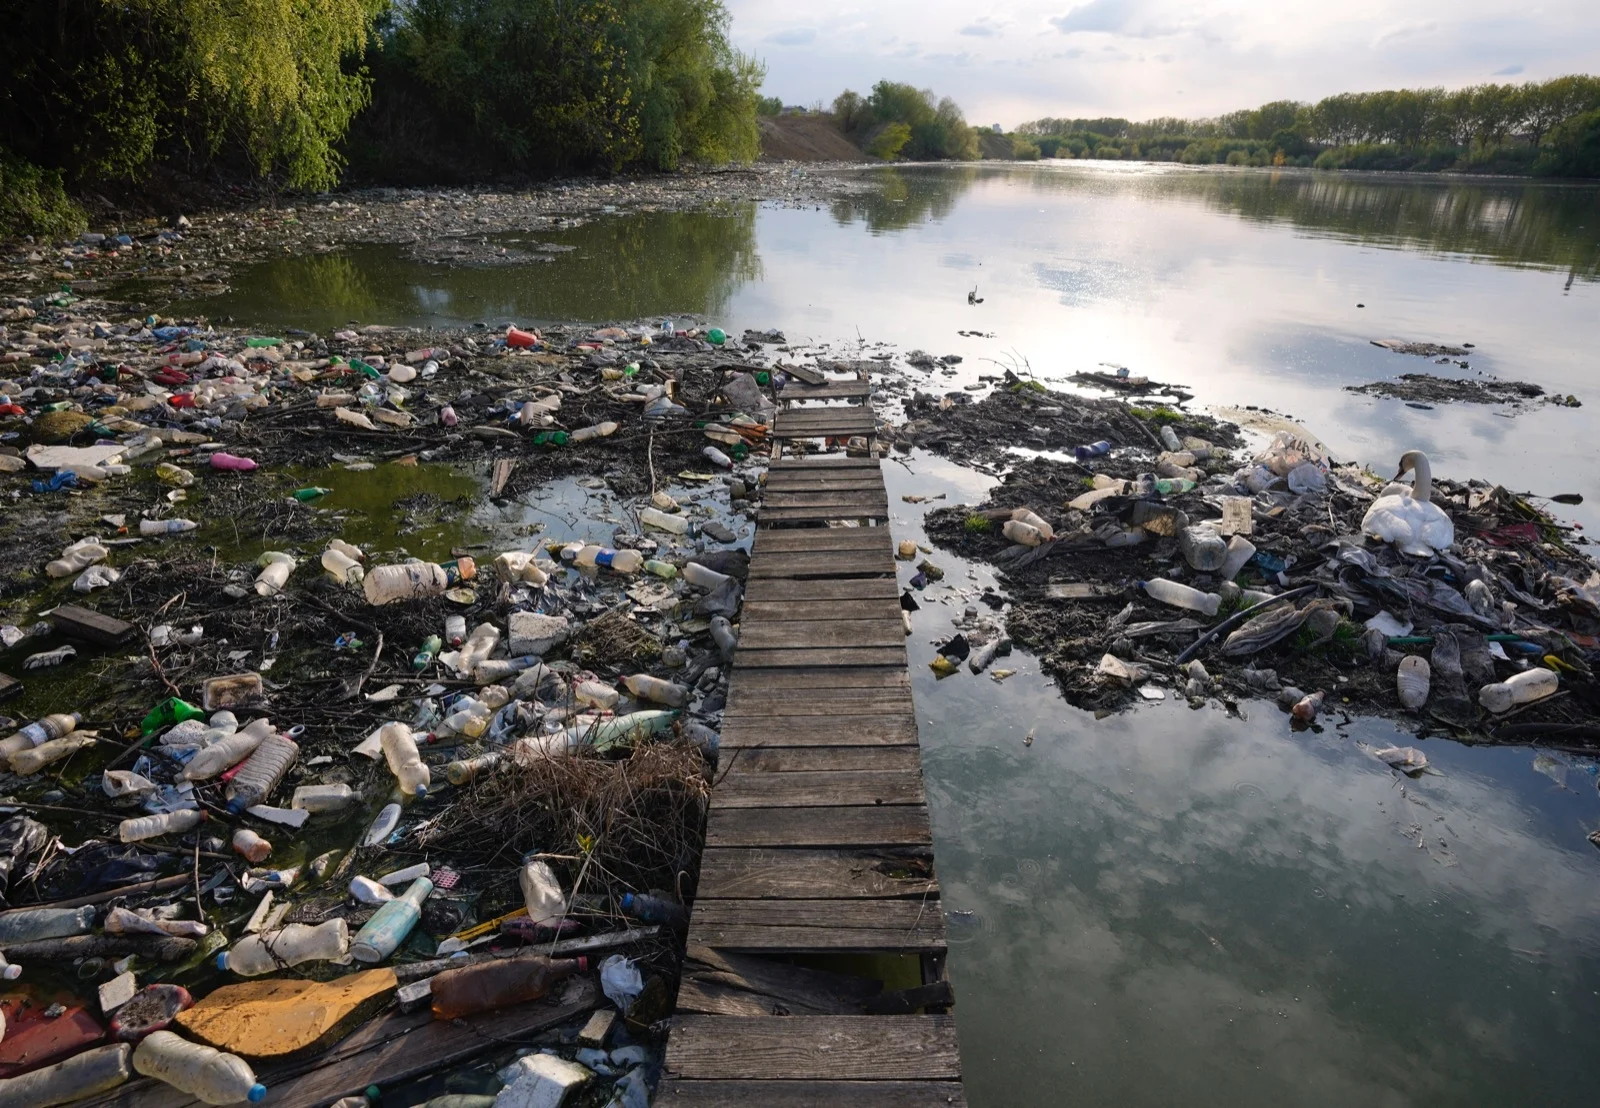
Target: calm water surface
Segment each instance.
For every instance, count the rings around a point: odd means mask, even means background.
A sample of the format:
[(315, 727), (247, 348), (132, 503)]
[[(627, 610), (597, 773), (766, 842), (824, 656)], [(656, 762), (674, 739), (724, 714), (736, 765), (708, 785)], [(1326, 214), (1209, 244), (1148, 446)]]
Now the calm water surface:
[[(1439, 774), (1405, 782), (1372, 758), (1367, 748), (1410, 740), (1382, 722), (1354, 721), (1295, 736), (1273, 705), (1248, 705), (1246, 720), (1166, 702), (1100, 721), (1067, 707), (1026, 655), (1006, 683), (963, 675), (936, 683), (925, 665), (989, 572), (938, 554), (950, 576), (929, 591), (910, 644), (971, 1103), (982, 1108), (1019, 1105), (1583, 1105), (1600, 1098), (1600, 1059), (1591, 1046), (1600, 1004), (1600, 855), (1583, 837), (1600, 823), (1593, 763), (1426, 741)], [(1115, 166), (1046, 165), (878, 170), (872, 195), (829, 206), (622, 214), (565, 231), (506, 237), (508, 247), (575, 246), (541, 263), (495, 270), (445, 269), (407, 261), (392, 247), (266, 262), (224, 297), (183, 306), (274, 327), (383, 322), (431, 324), (698, 315), (729, 329), (781, 327), (793, 342), (887, 342), (965, 358), (949, 387), (1021, 362), (1052, 383), (1107, 362), (1189, 387), (1201, 405), (1257, 404), (1301, 418), (1341, 456), (1385, 468), (1407, 447), (1425, 448), (1445, 475), (1478, 476), (1541, 493), (1581, 492), (1586, 504), (1559, 511), (1586, 526), (1599, 525), (1594, 370), (1600, 335), (1600, 189), (1581, 187)], [(1416, 371), (1515, 378), (1580, 398), (1584, 408), (1412, 407), (1344, 392), (1344, 386)], [(921, 537), (921, 507), (900, 503), (902, 492), (948, 492), (952, 501), (981, 499), (990, 479), (922, 455), (888, 467), (896, 537)], [(1476, 344), (1465, 370), (1385, 353), (1371, 338)]]

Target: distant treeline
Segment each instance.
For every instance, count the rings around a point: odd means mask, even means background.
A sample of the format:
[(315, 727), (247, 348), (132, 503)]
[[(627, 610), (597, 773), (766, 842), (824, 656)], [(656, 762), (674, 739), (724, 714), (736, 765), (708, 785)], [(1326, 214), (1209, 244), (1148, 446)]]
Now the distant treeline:
[(1439, 88), (1339, 94), (1313, 104), (1283, 100), (1209, 119), (1158, 118), (1136, 123), (1120, 118), (1034, 120), (1017, 128), (1019, 155), (1032, 143), (1043, 157), (1127, 158), (1205, 164), (1313, 166), (1332, 169), (1459, 170), (1600, 177), (1600, 77), (1567, 76), (1540, 83), (1488, 84), (1451, 91)]
[(869, 155), (887, 160), (976, 160), (979, 156), (977, 133), (966, 121), (961, 109), (950, 97), (938, 98), (932, 90), (918, 90), (912, 85), (884, 80), (876, 83), (866, 97), (848, 89), (833, 100), (831, 114), (838, 127)]
[(398, 183), (463, 182), (496, 176), (675, 167), (682, 160), (748, 160), (760, 152), (755, 110), (764, 68), (729, 45), (727, 14), (720, 0), (277, 0), (240, 5), (229, 0), (34, 0), (12, 6), (0, 42), (0, 233), (71, 231), (85, 219), (74, 198), (97, 192), (162, 191), (152, 175), (173, 167), (192, 178), (257, 176), (294, 189), (327, 189), (352, 171), (358, 179)]

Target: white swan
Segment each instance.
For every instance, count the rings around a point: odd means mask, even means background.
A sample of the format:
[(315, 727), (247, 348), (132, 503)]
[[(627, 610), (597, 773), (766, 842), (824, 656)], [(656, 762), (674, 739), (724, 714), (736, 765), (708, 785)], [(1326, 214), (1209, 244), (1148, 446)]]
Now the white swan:
[(1452, 546), (1454, 539), (1454, 525), (1447, 513), (1431, 502), (1431, 471), (1427, 457), (1420, 451), (1405, 452), (1400, 461), (1396, 480), (1408, 471), (1415, 471), (1415, 484), (1410, 489), (1392, 484), (1386, 487), (1383, 494), (1370, 507), (1362, 520), (1362, 530), (1365, 534), (1395, 545), (1404, 553), (1426, 557)]

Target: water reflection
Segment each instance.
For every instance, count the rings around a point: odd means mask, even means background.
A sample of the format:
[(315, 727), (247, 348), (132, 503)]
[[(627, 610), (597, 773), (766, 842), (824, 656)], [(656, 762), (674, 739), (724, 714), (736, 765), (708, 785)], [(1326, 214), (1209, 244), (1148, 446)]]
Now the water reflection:
[(870, 192), (837, 200), (830, 205), (831, 213), (838, 226), (847, 227), (860, 220), (873, 235), (899, 231), (927, 222), (941, 221), (951, 213), (958, 199), (979, 179), (980, 168), (971, 164), (933, 167), (887, 167), (874, 171), (870, 178), (876, 187)]

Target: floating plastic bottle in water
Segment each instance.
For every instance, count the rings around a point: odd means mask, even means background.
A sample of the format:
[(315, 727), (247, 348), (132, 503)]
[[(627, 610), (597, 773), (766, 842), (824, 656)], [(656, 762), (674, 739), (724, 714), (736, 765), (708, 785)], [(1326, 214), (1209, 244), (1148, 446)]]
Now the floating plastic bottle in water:
[(692, 585), (709, 590), (714, 590), (729, 580), (728, 576), (713, 570), (696, 562), (690, 561), (685, 564), (682, 571), (682, 575), (685, 581)]
[(228, 785), (226, 793), (228, 811), (236, 815), (251, 806), (263, 803), (277, 787), (297, 759), (299, 746), (288, 735), (273, 734), (265, 738), (240, 768)]
[(312, 961), (331, 961), (343, 958), (347, 953), (350, 941), (347, 921), (336, 918), (317, 925), (295, 924), (245, 937), (217, 956), (216, 963), (218, 969), (244, 976), (257, 976)]
[(642, 525), (678, 535), (686, 534), (689, 524), (687, 517), (662, 511), (653, 507), (647, 507), (640, 510), (639, 517)]
[(224, 1105), (242, 1101), (259, 1102), (266, 1094), (266, 1087), (257, 1082), (253, 1070), (243, 1059), (200, 1044), (188, 1042), (170, 1031), (157, 1031), (144, 1039), (134, 1050), (132, 1061), (134, 1069), (142, 1075), (158, 1079), (209, 1104)]
[(187, 809), (126, 819), (121, 821), (118, 828), (120, 841), (124, 843), (138, 842), (168, 834), (177, 834), (192, 830), (207, 818), (207, 813), (197, 809)]

